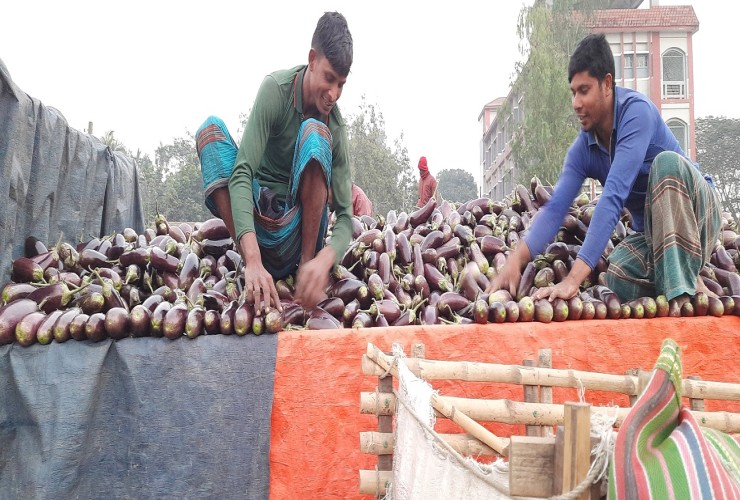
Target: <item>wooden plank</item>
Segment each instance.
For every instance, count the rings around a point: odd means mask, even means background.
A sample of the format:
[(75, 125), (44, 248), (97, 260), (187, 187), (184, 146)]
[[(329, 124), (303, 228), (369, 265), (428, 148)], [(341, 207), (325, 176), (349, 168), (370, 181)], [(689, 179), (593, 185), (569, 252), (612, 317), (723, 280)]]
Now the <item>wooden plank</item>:
[[(538, 368), (552, 368), (552, 351), (548, 348), (544, 348), (538, 350)], [(540, 402), (547, 404), (553, 403), (552, 392), (552, 387), (547, 385), (542, 385), (540, 388)], [(552, 426), (542, 426), (542, 435), (546, 437), (550, 437), (554, 436), (554, 432)]]
[(553, 474), (555, 457), (556, 441), (555, 437), (512, 436), (509, 451), (509, 487), (511, 496), (523, 496), (543, 498), (551, 496), (553, 485)]
[[(568, 493), (581, 483), (586, 476), (590, 466), (590, 425), (591, 405), (586, 403), (579, 403), (569, 402), (565, 404), (563, 459), (563, 478), (562, 493)], [(589, 488), (577, 498), (584, 500), (589, 500)]]
[[(530, 403), (539, 403), (539, 386), (535, 385), (525, 385), (523, 387), (523, 393), (524, 401)], [(537, 437), (542, 435), (540, 426), (530, 425), (525, 426), (526, 435)], [(526, 359), (522, 361), (522, 365), (526, 367), (535, 367), (535, 361), (530, 359)]]
[[(393, 433), (393, 415), (378, 415), (378, 433)], [(392, 393), (393, 389), (393, 379), (390, 374), (385, 377), (378, 379), (378, 393)], [(393, 459), (392, 454), (386, 455), (379, 455), (377, 467), (379, 471), (392, 471)]]
[(556, 439), (555, 456), (553, 470), (553, 482), (551, 495), (559, 495), (563, 489), (562, 487), (563, 483), (563, 460), (564, 438), (564, 429), (562, 425), (557, 425), (555, 432), (555, 441)]

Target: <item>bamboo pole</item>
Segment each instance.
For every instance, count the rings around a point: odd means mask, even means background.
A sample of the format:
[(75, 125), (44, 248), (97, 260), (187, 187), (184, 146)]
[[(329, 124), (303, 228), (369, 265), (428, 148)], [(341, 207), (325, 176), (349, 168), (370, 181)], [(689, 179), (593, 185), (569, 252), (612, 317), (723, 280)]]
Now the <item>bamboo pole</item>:
[[(498, 422), (512, 424), (535, 425), (546, 425), (551, 426), (563, 424), (563, 404), (526, 403), (505, 399), (489, 400), (443, 396), (437, 396), (438, 399), (455, 408), (458, 413), (463, 413), (471, 418), (479, 421)], [(704, 412), (692, 411), (692, 415), (696, 418), (700, 425), (728, 433), (740, 433), (740, 413), (735, 413), (722, 411), (712, 412)], [(619, 426), (632, 408), (592, 407), (592, 413), (601, 414), (608, 416), (617, 413), (615, 425)], [(374, 414), (376, 407), (374, 393), (362, 392), (361, 397), (361, 413)], [(393, 395), (381, 395), (382, 398), (389, 398)]]
[[(506, 456), (506, 450), (509, 440), (500, 438), (488, 430), (464, 413), (461, 412), (445, 398), (442, 398), (436, 394), (432, 394), (431, 401), (432, 407), (446, 417), (452, 420), (465, 430), (497, 452)], [(368, 343), (367, 350), (367, 355), (381, 367), (385, 371), (389, 371), (396, 377), (398, 376), (397, 369), (378, 348), (371, 343)]]
[[(696, 411), (704, 411), (704, 400), (699, 398), (689, 398), (690, 409)], [(701, 380), (701, 377), (697, 376), (689, 376), (688, 378), (695, 381), (697, 380)]]
[[(438, 436), (451, 446), (454, 450), (462, 455), (469, 456), (489, 456), (493, 457), (498, 455), (495, 451), (471, 435), (466, 433), (458, 434), (438, 434)], [(360, 451), (363, 453), (381, 455), (393, 453), (393, 449), (395, 444), (393, 433), (365, 432), (360, 432)]]
[(359, 470), (359, 493), (380, 496), (385, 495), (387, 490), (387, 486), (391, 484), (392, 480), (392, 471)]
[[(579, 387), (579, 380), (584, 389), (616, 392), (633, 396), (638, 395), (638, 377), (634, 375), (621, 375), (566, 369), (549, 369), (543, 368), (525, 369), (521, 366), (513, 365), (459, 361), (422, 360), (409, 358), (406, 363), (410, 370), (419, 377), (429, 381), (442, 379), (479, 382), (496, 382), (520, 385), (534, 385), (556, 387)], [(692, 398), (736, 401), (740, 401), (740, 384), (734, 383), (687, 379), (682, 381), (682, 396)], [(370, 360), (363, 357), (362, 367), (364, 375), (377, 376), (384, 371)]]
[[(636, 378), (638, 373), (638, 369), (636, 368), (631, 368), (626, 370), (625, 375), (631, 377), (635, 377), (636, 380)], [(630, 406), (634, 406), (635, 402), (636, 402), (638, 397), (637, 394), (630, 394), (629, 397), (629, 402)]]

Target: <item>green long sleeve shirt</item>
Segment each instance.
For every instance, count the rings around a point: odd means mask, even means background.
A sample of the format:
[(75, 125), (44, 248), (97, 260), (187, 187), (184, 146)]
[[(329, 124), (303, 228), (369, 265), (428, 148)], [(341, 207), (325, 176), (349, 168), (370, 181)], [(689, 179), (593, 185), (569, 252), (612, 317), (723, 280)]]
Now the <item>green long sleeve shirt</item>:
[[(286, 70), (279, 70), (266, 76), (260, 87), (244, 131), (232, 173), (228, 181), (237, 242), (246, 232), (254, 232), (254, 206), (251, 179), (256, 178), (261, 186), (268, 187), (278, 195), (287, 196), (295, 146), (300, 125), (304, 119), (303, 112), (302, 86), (306, 64)], [(331, 185), (333, 201), (330, 209), (336, 213), (336, 220), (329, 243), (335, 252), (335, 265), (341, 259), (350, 241), (352, 229), (351, 220), (352, 214), (351, 181), (347, 133), (345, 124), (338, 107), (334, 106), (328, 119), (328, 126), (332, 135), (332, 166)]]

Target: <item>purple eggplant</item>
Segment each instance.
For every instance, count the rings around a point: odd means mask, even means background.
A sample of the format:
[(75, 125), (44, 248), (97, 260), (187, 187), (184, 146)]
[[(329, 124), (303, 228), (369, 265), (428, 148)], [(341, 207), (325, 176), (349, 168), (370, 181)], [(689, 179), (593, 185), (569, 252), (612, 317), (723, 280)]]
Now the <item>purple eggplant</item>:
[(180, 265), (180, 260), (173, 255), (167, 253), (157, 246), (152, 246), (150, 252), (150, 263), (153, 268), (161, 272), (178, 273)]
[(0, 308), (0, 345), (12, 343), (15, 339), (15, 329), (17, 325), (25, 316), (38, 311), (38, 306), (35, 301), (25, 298), (20, 298), (5, 305)]
[(204, 319), (206, 311), (200, 306), (194, 306), (189, 311), (185, 323), (185, 336), (192, 339), (202, 334), (204, 330)]
[(435, 266), (428, 264), (424, 264), (424, 275), (431, 289), (435, 289), (444, 292), (452, 291), (453, 287), (445, 275), (443, 275)]
[(276, 333), (280, 331), (282, 327), (282, 313), (275, 308), (270, 308), (263, 317), (264, 319), (264, 333)]
[(319, 307), (315, 307), (310, 313), (305, 325), (306, 329), (311, 330), (334, 329), (342, 328), (342, 325), (337, 318), (333, 316)]
[(619, 319), (621, 316), (621, 303), (617, 294), (605, 286), (597, 285), (592, 288), (593, 296), (603, 302), (607, 308), (607, 317), (610, 319)]
[(330, 297), (339, 297), (345, 304), (354, 299), (360, 300), (360, 296), (368, 297), (368, 285), (360, 280), (345, 279), (336, 282), (329, 287), (327, 294)]
[(189, 312), (187, 304), (184, 302), (180, 302), (173, 305), (165, 314), (162, 330), (163, 336), (171, 340), (174, 340), (184, 335), (185, 331), (185, 323)]
[(84, 313), (80, 313), (75, 316), (72, 320), (69, 325), (69, 329), (70, 337), (75, 340), (80, 341), (87, 340), (86, 325), (90, 315)]
[(336, 297), (328, 297), (317, 304), (319, 308), (320, 307), (327, 312), (333, 316), (338, 318), (341, 317), (345, 308), (345, 304), (341, 298), (334, 296)]
[(86, 321), (84, 327), (85, 338), (92, 342), (98, 342), (104, 340), (106, 337), (106, 333), (105, 322), (106, 314), (100, 312), (89, 316)]
[(371, 316), (376, 319), (379, 316), (383, 315), (388, 323), (393, 323), (400, 317), (402, 313), (400, 305), (393, 300), (382, 299), (384, 300), (377, 300), (373, 302), (368, 311)]
[(173, 306), (172, 302), (164, 301), (158, 304), (150, 316), (150, 336), (155, 337), (162, 337), (165, 317), (167, 313)]
[(132, 337), (146, 337), (150, 335), (151, 321), (151, 316), (153, 309), (151, 310), (143, 304), (140, 304), (132, 308), (129, 314), (129, 325)]
[(220, 311), (212, 310), (206, 310), (203, 321), (203, 324), (205, 332), (210, 335), (221, 334), (220, 325)]
[(44, 313), (39, 311), (35, 311), (23, 317), (17, 324), (15, 330), (15, 339), (17, 343), (24, 347), (27, 347), (37, 342), (37, 332), (40, 325), (46, 317)]
[(81, 309), (77, 307), (73, 307), (63, 312), (56, 321), (53, 327), (53, 336), (55, 341), (59, 343), (65, 342), (71, 338), (70, 331), (70, 325), (72, 321), (77, 315), (82, 313)]
[(236, 300), (231, 300), (226, 306), (223, 310), (220, 315), (220, 330), (222, 334), (226, 335), (230, 335), (235, 333), (234, 328), (234, 321), (236, 309), (237, 309), (239, 304)]
[(129, 336), (131, 328), (131, 317), (128, 310), (122, 307), (114, 307), (105, 312), (105, 330), (110, 338), (116, 340), (120, 340)]
[(214, 240), (230, 238), (231, 236), (225, 223), (220, 218), (214, 217), (203, 222), (199, 225), (197, 231), (195, 231), (195, 238), (200, 241), (205, 240)]
[(375, 326), (375, 321), (369, 312), (363, 311), (359, 311), (355, 316), (352, 323), (351, 328), (370, 328)]
[(20, 257), (12, 261), (11, 268), (11, 281), (18, 283), (38, 283), (44, 281), (44, 268), (36, 262), (29, 258), (24, 257)]
[(234, 312), (234, 322), (233, 329), (235, 334), (241, 336), (245, 335), (251, 331), (252, 326), (255, 313), (254, 306), (246, 300), (242, 299)]
[(2, 289), (1, 297), (2, 305), (5, 305), (17, 299), (25, 298), (37, 289), (37, 287), (29, 283), (19, 283), (9, 282)]
[(44, 319), (38, 327), (36, 334), (36, 341), (42, 345), (47, 345), (54, 340), (54, 335), (53, 328), (59, 318), (65, 311), (60, 310), (55, 310), (50, 313), (45, 315)]

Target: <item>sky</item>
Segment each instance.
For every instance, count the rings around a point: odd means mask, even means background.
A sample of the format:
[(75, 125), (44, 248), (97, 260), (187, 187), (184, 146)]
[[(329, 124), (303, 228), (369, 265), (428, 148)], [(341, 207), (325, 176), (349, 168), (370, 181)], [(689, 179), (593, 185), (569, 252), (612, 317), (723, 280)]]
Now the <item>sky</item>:
[[(333, 0), (262, 2), (224, 0), (212, 3), (164, 0), (50, 1), (29, 0), (4, 4), (0, 37), (0, 57), (15, 83), (30, 96), (60, 111), (72, 127), (82, 131), (93, 121), (93, 134), (99, 137), (109, 130), (131, 150), (153, 154), (156, 147), (193, 133), (208, 115), (218, 115), (236, 136), (241, 114), (249, 111), (261, 81), (268, 72), (306, 63), (316, 21), (325, 10), (344, 13), (354, 40), (354, 62), (338, 106), (346, 118), (358, 113), (363, 99), (383, 114), (390, 147), (401, 135), (413, 168), (421, 155), (426, 156), (433, 175), (444, 169), (461, 168), (471, 173), (479, 184), (479, 142), (483, 131), (477, 119), (486, 103), (508, 93), (517, 62), (522, 60), (516, 28), (519, 11), (532, 0), (462, 1), (433, 7), (429, 2), (380, 0), (370, 3)], [(695, 116), (720, 115), (740, 119), (740, 101), (734, 97), (740, 69), (726, 57), (740, 7), (725, 0), (660, 0), (660, 5), (692, 4), (701, 25), (694, 37)]]

